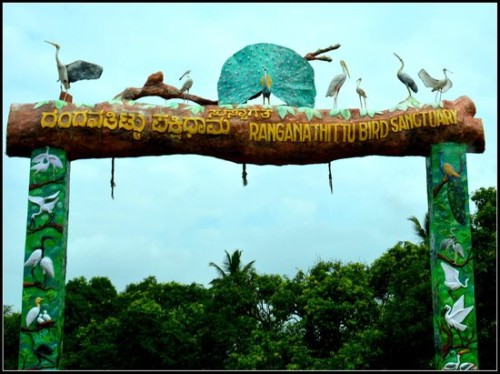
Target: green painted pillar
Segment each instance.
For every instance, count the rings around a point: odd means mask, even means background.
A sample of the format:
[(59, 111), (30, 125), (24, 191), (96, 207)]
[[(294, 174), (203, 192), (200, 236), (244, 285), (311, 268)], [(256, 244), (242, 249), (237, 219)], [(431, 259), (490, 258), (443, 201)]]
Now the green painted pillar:
[(68, 222), (69, 202), (69, 187), (70, 163), (64, 150), (48, 147), (34, 150), (31, 156), (26, 239), (22, 300), (22, 313), (20, 337), (20, 347), (18, 368), (22, 370), (39, 369), (58, 369), (61, 356), (63, 329)]
[(429, 208), (431, 268), (435, 354), (436, 369), (463, 370), (478, 369), (478, 359), (476, 315), (474, 284), (474, 267), (473, 263), (474, 253), (472, 246), (471, 235), (466, 157), (466, 144), (442, 143), (432, 146), (431, 155), (426, 158), (428, 203)]

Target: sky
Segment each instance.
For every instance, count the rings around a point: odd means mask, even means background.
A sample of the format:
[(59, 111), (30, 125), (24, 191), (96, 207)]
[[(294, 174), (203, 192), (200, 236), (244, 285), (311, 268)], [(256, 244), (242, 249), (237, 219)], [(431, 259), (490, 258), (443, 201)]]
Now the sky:
[[(467, 153), (468, 195), (482, 187), (497, 187), (497, 3), (445, 4), (212, 3), (118, 4), (3, 4), (3, 108), (2, 113), (3, 303), (21, 311), (30, 159), (6, 156), (6, 127), (11, 103), (34, 103), (60, 97), (54, 47), (43, 41), (48, 40), (61, 44), (60, 58), (65, 64), (81, 59), (101, 65), (104, 70), (100, 79), (74, 82), (70, 91), (75, 103), (105, 103), (127, 87), (142, 87), (149, 75), (162, 70), (165, 83), (180, 87), (179, 77), (189, 68), (194, 84), (189, 93), (217, 101), (217, 84), (224, 61), (246, 46), (258, 43), (271, 43), (287, 47), (302, 55), (339, 43), (342, 47), (328, 53), (333, 62), (310, 61), (315, 73), (316, 109), (332, 109), (333, 99), (324, 97), (331, 79), (341, 71), (340, 60), (345, 60), (351, 73), (338, 96), (338, 108), (360, 108), (355, 81), (361, 76), (369, 110), (388, 110), (407, 97), (407, 90), (395, 76), (400, 64), (393, 52), (404, 58), (406, 72), (414, 78), (420, 90), (413, 96), (422, 103), (434, 102), (434, 95), (416, 76), (421, 67), (440, 80), (443, 68), (449, 69), (453, 87), (441, 97), (450, 101), (466, 95), (472, 99), (483, 122), (486, 144), (484, 154)], [(242, 186), (242, 165), (213, 157), (197, 155), (116, 158), (114, 200), (110, 190), (111, 159), (85, 159), (71, 162), (66, 278), (107, 276), (119, 292), (151, 275), (161, 282), (197, 283), (207, 286), (218, 274), (209, 261), (222, 265), (226, 251), (242, 250), (242, 263), (252, 262), (259, 273), (294, 277), (299, 270), (306, 271), (319, 261), (359, 262), (369, 265), (400, 241), (419, 242), (408, 218), (415, 215), (422, 223), (427, 209), (425, 157), (419, 156), (367, 156), (332, 161), (333, 195), (328, 184), (328, 164), (294, 165), (247, 165), (248, 186)], [(164, 106), (163, 98), (145, 97), (138, 101)], [(474, 202), (470, 202), (471, 213), (476, 212)]]

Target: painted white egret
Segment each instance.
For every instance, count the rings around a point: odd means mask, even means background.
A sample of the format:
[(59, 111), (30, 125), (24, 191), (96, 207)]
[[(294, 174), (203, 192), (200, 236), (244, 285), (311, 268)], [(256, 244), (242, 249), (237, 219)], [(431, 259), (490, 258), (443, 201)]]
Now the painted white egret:
[(41, 259), (40, 263), (40, 266), (42, 269), (44, 277), (44, 282), (46, 282), (46, 277), (49, 276), (52, 278), (55, 276), (53, 263), (50, 257), (46, 256), (45, 256)]
[(38, 155), (33, 158), (31, 162), (35, 163), (31, 168), (31, 170), (36, 170), (34, 174), (35, 176), (39, 172), (43, 172), (47, 170), (51, 166), (53, 167), (54, 171), (58, 168), (63, 168), (63, 164), (59, 157), (50, 154), (50, 147), (46, 145), (46, 152)]
[(478, 367), (474, 364), (469, 362), (465, 362), (461, 364), (460, 363), (459, 370), (464, 371), (474, 370), (478, 370)]
[(340, 62), (343, 71), (342, 73), (335, 76), (330, 83), (328, 89), (326, 93), (326, 97), (333, 97), (334, 99), (334, 109), (337, 109), (337, 98), (340, 90), (346, 79), (346, 77), (350, 77), (349, 71), (346, 63), (343, 59)]
[(43, 321), (47, 322), (52, 320), (50, 316), (47, 311), (48, 310), (44, 310), (41, 315), (41, 316), (43, 320)]
[(475, 306), (471, 306), (464, 309), (464, 295), (460, 295), (462, 296), (454, 303), (453, 307), (448, 306), (450, 305), (445, 305), (446, 312), (444, 317), (445, 317), (446, 322), (450, 328), (452, 327), (458, 330), (463, 331), (468, 327), (464, 324), (462, 322), (472, 310)]
[(449, 288), (452, 290), (455, 290), (461, 287), (462, 287), (466, 288), (468, 283), (468, 279), (466, 279), (464, 284), (461, 283), (459, 277), (459, 271), (444, 262), (441, 262), (441, 265), (444, 271), (445, 275), (445, 279), (444, 284)]
[(52, 218), (53, 214), (52, 212), (56, 205), (59, 200), (58, 195), (61, 191), (57, 191), (57, 192), (51, 195), (45, 197), (37, 196), (28, 196), (28, 200), (33, 203), (39, 206), (39, 211), (31, 215), (31, 225), (35, 224), (34, 223), (35, 217), (43, 213), (43, 212), (47, 212)]
[(48, 275), (54, 278), (54, 269), (52, 260), (47, 256), (45, 256), (45, 242), (50, 239), (54, 240), (51, 236), (43, 236), (41, 239), (41, 244), (39, 248), (34, 249), (24, 264), (25, 267), (32, 266), (31, 273), (34, 282), (38, 281), (35, 276), (34, 271), (37, 265), (41, 266), (44, 276), (44, 281), (46, 281), (46, 276)]
[(26, 317), (26, 326), (29, 327), (32, 322), (36, 319), (40, 312), (40, 304), (43, 300), (43, 298), (39, 297), (38, 296), (35, 300), (35, 307), (31, 308), (27, 314)]
[(51, 164), (47, 161), (43, 160), (33, 165), (30, 169), (35, 171), (34, 175), (38, 174), (39, 172), (43, 172), (47, 171), (50, 165)]

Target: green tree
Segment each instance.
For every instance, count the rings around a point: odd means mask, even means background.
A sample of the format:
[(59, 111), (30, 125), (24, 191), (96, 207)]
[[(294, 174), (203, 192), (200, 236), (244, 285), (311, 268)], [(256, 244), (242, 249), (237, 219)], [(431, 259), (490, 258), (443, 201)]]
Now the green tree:
[(120, 344), (120, 354), (128, 358), (122, 369), (150, 370), (163, 369), (181, 370), (202, 368), (206, 360), (204, 356), (203, 338), (206, 333), (207, 327), (204, 305), (208, 296), (206, 289), (198, 284), (184, 285), (175, 282), (157, 283), (155, 276), (146, 277), (141, 283), (128, 285), (126, 289), (120, 296), (118, 318), (120, 322), (120, 330), (118, 337)]
[(3, 305), (3, 312), (3, 367), (7, 370), (17, 370), (18, 368), (20, 336), (21, 318), (21, 313), (15, 312), (13, 310), (13, 306), (7, 305)]
[(497, 343), (496, 339), (497, 327), (497, 301), (493, 295), (497, 295), (497, 261), (496, 257), (497, 239), (496, 188), (490, 187), (488, 188), (481, 188), (473, 193), (471, 199), (475, 204), (477, 208), (471, 219), (472, 243), (475, 257), (474, 262), (475, 293), (477, 313), (478, 343), (478, 360), (480, 369), (489, 370), (497, 369)]
[(242, 250), (235, 250), (232, 255), (226, 251), (226, 258), (222, 268), (211, 261), (209, 265), (216, 269), (220, 277), (215, 279), (211, 283), (210, 293), (211, 297), (206, 306), (207, 313), (210, 317), (207, 321), (210, 327), (205, 338), (205, 346), (210, 345), (212, 349), (212, 360), (210, 364), (210, 369), (224, 369), (226, 360), (231, 352), (243, 352), (247, 350), (252, 332), (256, 327), (258, 323), (255, 317), (256, 302), (254, 281), (256, 274), (252, 261), (244, 266), (242, 262)]
[[(82, 342), (92, 330), (93, 335), (96, 327), (114, 314), (116, 308), (117, 292), (108, 277), (92, 277), (89, 281), (84, 277), (77, 277), (67, 282), (65, 293), (64, 330), (62, 356), (60, 367), (64, 369), (88, 369), (92, 362), (100, 366), (96, 368), (100, 369), (107, 364), (97, 359), (91, 359), (96, 356), (86, 351)], [(95, 352), (99, 347), (98, 343), (97, 345), (89, 345), (87, 349), (91, 349)], [(109, 340), (107, 337), (102, 340), (104, 346), (104, 341)]]
[(371, 286), (380, 306), (380, 318), (378, 322), (378, 330), (385, 334), (380, 346), (382, 354), (376, 361), (374, 369), (402, 370), (421, 369), (433, 369), (434, 346), (432, 317), (433, 317), (431, 293), (429, 252), (427, 245), (418, 245), (408, 242), (399, 242), (380, 257), (373, 263), (370, 269)]
[(219, 274), (221, 278), (223, 278), (229, 275), (234, 275), (238, 273), (243, 273), (247, 274), (254, 270), (253, 265), (255, 261), (251, 261), (251, 262), (243, 266), (241, 260), (242, 250), (235, 250), (231, 256), (228, 251), (225, 251), (226, 257), (223, 263), (223, 268), (213, 262), (210, 262), (209, 265), (215, 268)]
[(313, 369), (343, 369), (335, 366), (332, 358), (352, 337), (368, 328), (378, 317), (378, 310), (372, 290), (369, 286), (368, 267), (360, 263), (353, 263), (343, 264), (339, 261), (319, 262), (306, 275), (299, 273), (294, 280), (301, 285), (301, 290), (297, 300), (297, 310), (304, 333), (304, 341), (315, 361)]
[(428, 246), (429, 246), (430, 228), (430, 220), (428, 211), (425, 215), (424, 220), (424, 224), (422, 225), (418, 219), (414, 216), (409, 217), (408, 220), (410, 220), (413, 224), (413, 229), (415, 233), (419, 238), (420, 240), (420, 244), (424, 244)]
[(252, 317), (257, 321), (252, 330), (246, 345), (229, 351), (225, 366), (226, 369), (250, 370), (279, 370), (306, 369), (311, 367), (312, 362), (308, 348), (304, 345), (302, 328), (298, 322), (299, 318), (296, 312), (296, 300), (298, 295), (294, 291), (293, 284), (289, 279), (276, 275), (256, 275), (252, 277), (253, 300), (254, 306)]

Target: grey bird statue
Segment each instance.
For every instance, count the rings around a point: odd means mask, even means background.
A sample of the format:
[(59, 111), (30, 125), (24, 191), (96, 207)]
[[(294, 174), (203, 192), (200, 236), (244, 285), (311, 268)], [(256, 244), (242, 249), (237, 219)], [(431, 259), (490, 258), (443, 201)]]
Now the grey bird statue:
[(193, 84), (193, 80), (190, 77), (191, 70), (188, 70), (178, 79), (181, 80), (185, 77), (187, 78), (184, 82), (181, 88), (180, 87), (180, 91), (183, 95), (185, 91), (185, 93), (189, 94), (189, 91)]
[(415, 94), (416, 93), (418, 92), (418, 88), (414, 80), (406, 73), (402, 71), (404, 67), (404, 63), (401, 57), (394, 53), (395, 56), (400, 60), (401, 64), (401, 66), (397, 73), (397, 76), (400, 81), (404, 84), (408, 91), (409, 95), (407, 99), (408, 99), (412, 96), (411, 92), (412, 90)]

